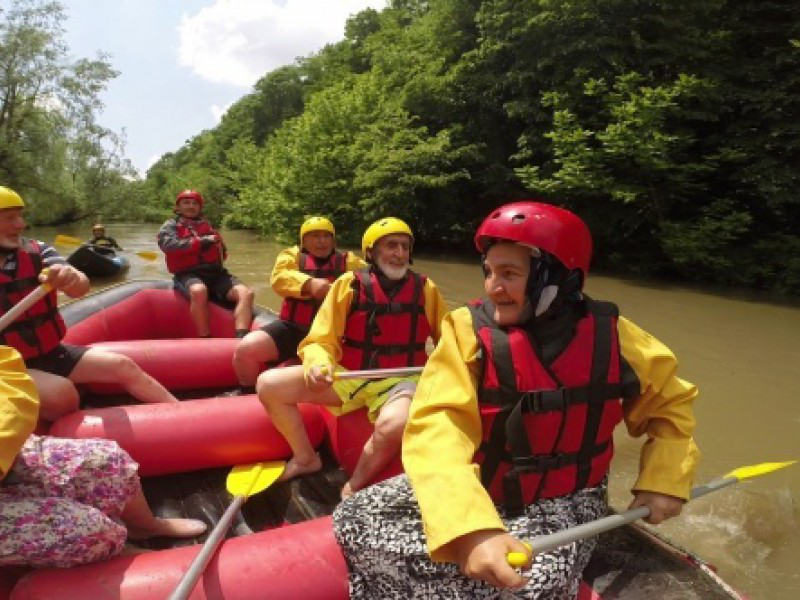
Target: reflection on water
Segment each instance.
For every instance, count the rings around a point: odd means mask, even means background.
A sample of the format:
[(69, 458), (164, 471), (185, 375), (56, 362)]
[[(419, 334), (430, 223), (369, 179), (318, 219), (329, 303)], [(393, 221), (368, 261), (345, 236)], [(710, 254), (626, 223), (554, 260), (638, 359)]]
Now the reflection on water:
[[(666, 343), (681, 358), (680, 375), (699, 386), (701, 394), (696, 404), (698, 423), (696, 436), (703, 455), (697, 483), (704, 482), (741, 466), (800, 458), (800, 309), (663, 284), (626, 281), (592, 275), (587, 289), (591, 296), (616, 302), (623, 314)], [(800, 465), (712, 494), (686, 506), (683, 516), (659, 527), (660, 532), (718, 567), (724, 578), (752, 599), (800, 598), (800, 530), (796, 502), (800, 495)], [(269, 276), (280, 246), (261, 240), (251, 232), (231, 231), (224, 234), (230, 257), (227, 267), (255, 290), (257, 303), (278, 310), (281, 301), (269, 287)], [(482, 292), (481, 276), (476, 257), (418, 256), (413, 267), (433, 279), (453, 308)], [(630, 440), (621, 428), (617, 436), (617, 454), (611, 479), (612, 505), (623, 510), (631, 498), (628, 490), (635, 478), (640, 440)], [(157, 225), (107, 225), (108, 233), (129, 251), (154, 250)], [(164, 278), (168, 276), (162, 259), (151, 263), (131, 253), (128, 278)], [(57, 233), (88, 239), (89, 226), (36, 230), (33, 237), (51, 242)], [(93, 283), (98, 288), (113, 284), (114, 280)], [(58, 248), (66, 254), (71, 248)]]

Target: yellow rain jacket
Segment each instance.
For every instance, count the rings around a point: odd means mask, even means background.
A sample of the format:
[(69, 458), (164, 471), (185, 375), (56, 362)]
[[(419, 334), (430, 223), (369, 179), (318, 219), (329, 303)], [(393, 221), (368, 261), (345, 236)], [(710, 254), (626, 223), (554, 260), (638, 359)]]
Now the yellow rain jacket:
[[(419, 503), (429, 551), (434, 561), (454, 561), (444, 546), (457, 537), (482, 529), (505, 529), (490, 496), (481, 483), (479, 466), (472, 461), (481, 441), (481, 423), (477, 394), (477, 378), (479, 370), (478, 343), (467, 307), (452, 312), (443, 319), (441, 340), (426, 365), (413, 400), (403, 442), (403, 462)], [(662, 493), (686, 499), (690, 493), (699, 452), (692, 437), (695, 425), (692, 405), (697, 393), (696, 387), (676, 377), (677, 360), (667, 347), (631, 322), (620, 316), (618, 326), (621, 353), (637, 375), (641, 386), (641, 395), (623, 406), (627, 430), (633, 437), (648, 436), (642, 450), (639, 477), (632, 489)]]
[[(270, 283), (274, 291), (281, 296), (295, 298), (306, 299), (311, 296), (302, 289), (306, 282), (310, 280), (311, 276), (299, 270), (299, 257), (300, 249), (298, 245), (280, 251), (271, 274)], [(366, 263), (352, 252), (348, 251), (346, 255), (346, 271), (353, 271), (368, 267)]]
[(0, 346), (0, 481), (8, 473), (17, 455), (25, 442), (34, 430), (37, 422), (39, 409), (39, 396), (32, 379), (27, 373), (24, 362), (17, 351), (7, 346)]

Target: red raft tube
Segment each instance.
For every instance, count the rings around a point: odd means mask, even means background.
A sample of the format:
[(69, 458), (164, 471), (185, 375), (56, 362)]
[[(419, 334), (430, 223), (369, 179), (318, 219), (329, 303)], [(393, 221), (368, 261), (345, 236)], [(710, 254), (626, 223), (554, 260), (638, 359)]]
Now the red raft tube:
[[(333, 536), (330, 515), (338, 501), (342, 484), (347, 480), (372, 429), (363, 410), (337, 418), (317, 406), (300, 406), (305, 425), (315, 446), (319, 445), (324, 465), (320, 472), (277, 484), (247, 500), (239, 519), (205, 571), (190, 598), (197, 600), (241, 600), (260, 599), (334, 600), (348, 598), (347, 567)], [(144, 490), (156, 514), (202, 518), (213, 525), (231, 499), (225, 490), (225, 478), (231, 465), (289, 457), (289, 449), (254, 395), (231, 398), (205, 398), (174, 405), (132, 405), (87, 410), (68, 415), (53, 424), (51, 434), (72, 437), (102, 437), (116, 440), (139, 462)], [(129, 283), (73, 303), (64, 309), (71, 327), (67, 341), (96, 344), (126, 353), (172, 390), (234, 386), (235, 380), (229, 367), (232, 350), (219, 349), (232, 340), (224, 337), (206, 347), (205, 340), (182, 340), (193, 335), (186, 301), (166, 283), (137, 284), (134, 290)], [(638, 527), (630, 526), (601, 535), (599, 547), (584, 575), (579, 600), (656, 596), (666, 599), (740, 598), (701, 561)], [(21, 576), (20, 569), (0, 569), (0, 598), (55, 600), (146, 600), (169, 597), (198, 551), (201, 537), (194, 546), (168, 547), (174, 540), (150, 540), (151, 552), (68, 569), (38, 569)], [(213, 308), (214, 335), (233, 335), (231, 315)], [(399, 473), (401, 464), (396, 460), (379, 478)]]

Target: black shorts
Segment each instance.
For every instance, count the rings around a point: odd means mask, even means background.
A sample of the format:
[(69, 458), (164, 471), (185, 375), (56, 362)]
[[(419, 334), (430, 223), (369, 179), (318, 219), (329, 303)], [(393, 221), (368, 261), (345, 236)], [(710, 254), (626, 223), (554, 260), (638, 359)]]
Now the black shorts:
[(296, 357), (298, 344), (306, 337), (308, 330), (304, 329), (293, 323), (281, 319), (277, 319), (260, 328), (271, 337), (276, 345), (278, 352), (278, 358), (276, 362), (281, 363)]
[(176, 274), (174, 278), (177, 284), (182, 285), (187, 291), (191, 285), (198, 283), (203, 283), (207, 288), (211, 299), (224, 303), (228, 302), (227, 295), (234, 286), (242, 283), (238, 279), (230, 274), (225, 268), (217, 272), (209, 273), (198, 271), (188, 271)]
[(71, 374), (75, 367), (89, 348), (84, 346), (79, 346), (68, 344), (59, 344), (56, 348), (44, 355), (24, 360), (28, 369), (35, 369), (39, 370), (66, 378)]

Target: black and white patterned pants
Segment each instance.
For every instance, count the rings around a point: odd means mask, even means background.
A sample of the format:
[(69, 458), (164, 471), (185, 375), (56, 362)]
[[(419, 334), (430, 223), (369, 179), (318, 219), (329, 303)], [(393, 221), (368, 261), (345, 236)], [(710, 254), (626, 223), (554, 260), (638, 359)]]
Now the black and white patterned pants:
[[(339, 505), (333, 515), (335, 536), (343, 550), (350, 573), (350, 597), (354, 599), (489, 599), (528, 598), (567, 600), (577, 596), (582, 571), (588, 563), (597, 538), (581, 541), (536, 556), (531, 568), (522, 574), (530, 579), (525, 588), (513, 592), (500, 590), (480, 581), (473, 580), (462, 575), (454, 563), (432, 563), (428, 554), (418, 506), (407, 476), (401, 475), (360, 491)], [(528, 539), (578, 525), (607, 515), (606, 483), (565, 497), (542, 500), (527, 507), (526, 514), (513, 518), (502, 517), (510, 533), (520, 539)]]

